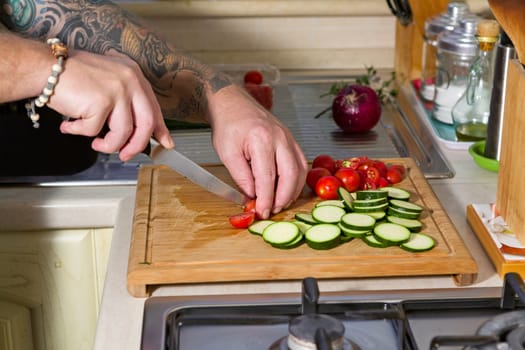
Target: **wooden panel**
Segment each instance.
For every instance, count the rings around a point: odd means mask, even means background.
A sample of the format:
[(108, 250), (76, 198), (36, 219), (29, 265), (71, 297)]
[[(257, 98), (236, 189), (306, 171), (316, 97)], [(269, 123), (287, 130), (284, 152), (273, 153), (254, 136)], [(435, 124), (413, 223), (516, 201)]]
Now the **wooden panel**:
[(473, 230), (476, 234), (481, 243), (499, 275), (503, 278), (508, 272), (515, 272), (520, 274), (525, 279), (525, 260), (511, 260), (506, 258), (505, 256), (495, 243), (493, 238), (490, 236), (491, 234), (487, 229), (473, 205), (469, 205), (467, 208), (467, 219)]
[(523, 152), (522, 142), (525, 140), (525, 70), (517, 59), (509, 62), (507, 82), (501, 150), (496, 201), (496, 208), (515, 234), (522, 244), (525, 244), (525, 179), (522, 172), (525, 168), (525, 152)]
[[(437, 246), (429, 252), (415, 254), (404, 251), (398, 247), (372, 248), (357, 239), (327, 251), (316, 251), (305, 245), (289, 250), (280, 250), (267, 245), (261, 238), (246, 231), (232, 228), (228, 221), (228, 216), (241, 211), (240, 207), (203, 190), (167, 167), (161, 166), (148, 166), (141, 168), (139, 174), (128, 270), (128, 291), (135, 296), (146, 296), (150, 292), (149, 287), (168, 284), (301, 279), (308, 276), (319, 278), (340, 278), (435, 275), (452, 275), (459, 286), (473, 283), (477, 274), (477, 266), (423, 175), (413, 160), (409, 158), (397, 158), (384, 161), (404, 164), (408, 167), (407, 176), (399, 186), (412, 192), (413, 201), (426, 208), (422, 217), (425, 231), (437, 239)], [(294, 214), (300, 211), (310, 211), (318, 200), (307, 190), (292, 208), (275, 216), (276, 220), (293, 219)], [(209, 170), (228, 182), (233, 183), (225, 168), (221, 166), (206, 166)]]
[(420, 78), (422, 61), (422, 51), (424, 32), (424, 24), (426, 19), (430, 17), (446, 11), (449, 0), (443, 0), (423, 1), (417, 0), (409, 0), (413, 15), (413, 19), (411, 23), (405, 26), (397, 22), (396, 25), (396, 36), (395, 49), (394, 66), (398, 79), (402, 82)]

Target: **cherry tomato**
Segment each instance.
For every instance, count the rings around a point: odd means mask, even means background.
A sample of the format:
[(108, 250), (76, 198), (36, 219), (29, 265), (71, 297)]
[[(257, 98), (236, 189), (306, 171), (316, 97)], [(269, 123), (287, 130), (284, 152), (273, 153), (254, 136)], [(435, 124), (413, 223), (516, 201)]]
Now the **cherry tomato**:
[(375, 189), (379, 188), (378, 187), (378, 186), (375, 182), (370, 179), (366, 178), (363, 187), (364, 190)]
[(378, 169), (373, 166), (368, 166), (365, 171), (366, 175), (367, 181), (376, 185), (379, 183), (379, 178), (380, 180), (381, 175)]
[(244, 212), (255, 212), (256, 208), (256, 201), (255, 199), (251, 199), (247, 201), (244, 206)]
[(232, 226), (236, 228), (248, 228), (255, 220), (255, 212), (243, 212), (231, 216), (229, 217), (229, 221)]
[(400, 172), (396, 169), (395, 168), (391, 168), (387, 170), (387, 175), (386, 179), (392, 184), (395, 184), (401, 182), (402, 180), (402, 176)]
[(385, 177), (381, 177), (379, 180), (378, 186), (379, 188), (388, 186), (390, 185), (390, 181), (389, 183), (388, 181)]
[(324, 200), (333, 199), (338, 199), (337, 189), (343, 185), (339, 179), (332, 175), (328, 175), (330, 176), (325, 176), (320, 178), (317, 182), (315, 189), (317, 196)]
[(330, 171), (331, 175), (335, 173), (335, 166), (336, 168), (335, 160), (330, 156), (326, 154), (322, 154), (318, 156), (313, 160), (312, 164), (312, 168), (322, 167)]
[(377, 169), (379, 170), (380, 174), (382, 177), (386, 177), (387, 171), (388, 169), (386, 165), (383, 161), (378, 160), (374, 160), (372, 165)]
[(342, 168), (336, 171), (335, 175), (342, 183), (345, 189), (350, 192), (354, 192), (358, 190), (360, 186), (361, 181), (359, 173), (355, 170), (351, 168)]
[(315, 191), (315, 187), (317, 182), (321, 177), (331, 175), (330, 171), (328, 169), (320, 167), (316, 167), (318, 168), (312, 168), (307, 174), (306, 183), (309, 188), (313, 191)]
[(393, 164), (388, 167), (388, 169), (395, 169), (399, 171), (402, 176), (404, 176), (406, 172), (406, 170), (404, 166), (399, 164)]
[(247, 71), (244, 76), (244, 83), (246, 84), (251, 83), (249, 84), (254, 84), (258, 85), (262, 84), (263, 80), (263, 76), (261, 72), (256, 70), (250, 70), (252, 71)]

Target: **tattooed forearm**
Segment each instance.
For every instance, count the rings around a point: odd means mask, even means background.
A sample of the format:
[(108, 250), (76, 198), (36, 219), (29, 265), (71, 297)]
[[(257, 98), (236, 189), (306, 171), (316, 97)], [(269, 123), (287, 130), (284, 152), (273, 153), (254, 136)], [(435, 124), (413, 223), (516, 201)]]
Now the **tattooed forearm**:
[(0, 20), (11, 30), (30, 37), (44, 39), (50, 37), (60, 37), (70, 48), (86, 50), (101, 54), (125, 54), (137, 62), (152, 85), (160, 101), (165, 117), (187, 120), (206, 118), (207, 108), (206, 94), (204, 92), (206, 87), (213, 93), (231, 84), (229, 79), (197, 61), (182, 50), (176, 49), (151, 30), (138, 18), (110, 1), (101, 0), (0, 0)]

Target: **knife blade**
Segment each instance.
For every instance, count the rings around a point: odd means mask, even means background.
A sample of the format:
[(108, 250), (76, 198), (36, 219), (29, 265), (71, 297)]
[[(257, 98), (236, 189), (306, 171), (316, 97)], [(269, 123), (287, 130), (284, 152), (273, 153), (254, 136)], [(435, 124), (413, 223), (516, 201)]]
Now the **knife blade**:
[(166, 149), (155, 140), (151, 138), (149, 147), (142, 153), (148, 155), (154, 164), (164, 165), (168, 166), (192, 182), (221, 197), (237, 204), (242, 205), (246, 202), (247, 197), (234, 188), (223, 181), (175, 149)]

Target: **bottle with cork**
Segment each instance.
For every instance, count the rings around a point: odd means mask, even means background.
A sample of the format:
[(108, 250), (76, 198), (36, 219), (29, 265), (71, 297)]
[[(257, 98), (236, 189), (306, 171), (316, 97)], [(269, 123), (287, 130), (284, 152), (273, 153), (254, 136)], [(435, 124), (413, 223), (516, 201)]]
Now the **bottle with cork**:
[(478, 21), (476, 38), (479, 46), (479, 55), (470, 67), (466, 90), (462, 96), (455, 105), (452, 110), (452, 114), (456, 135), (458, 141), (478, 141), (486, 139), (487, 135), (487, 127), (490, 111), (490, 103), (493, 83), (494, 65), (494, 48), (498, 40), (500, 33), (500, 27), (497, 21), (490, 19)]

